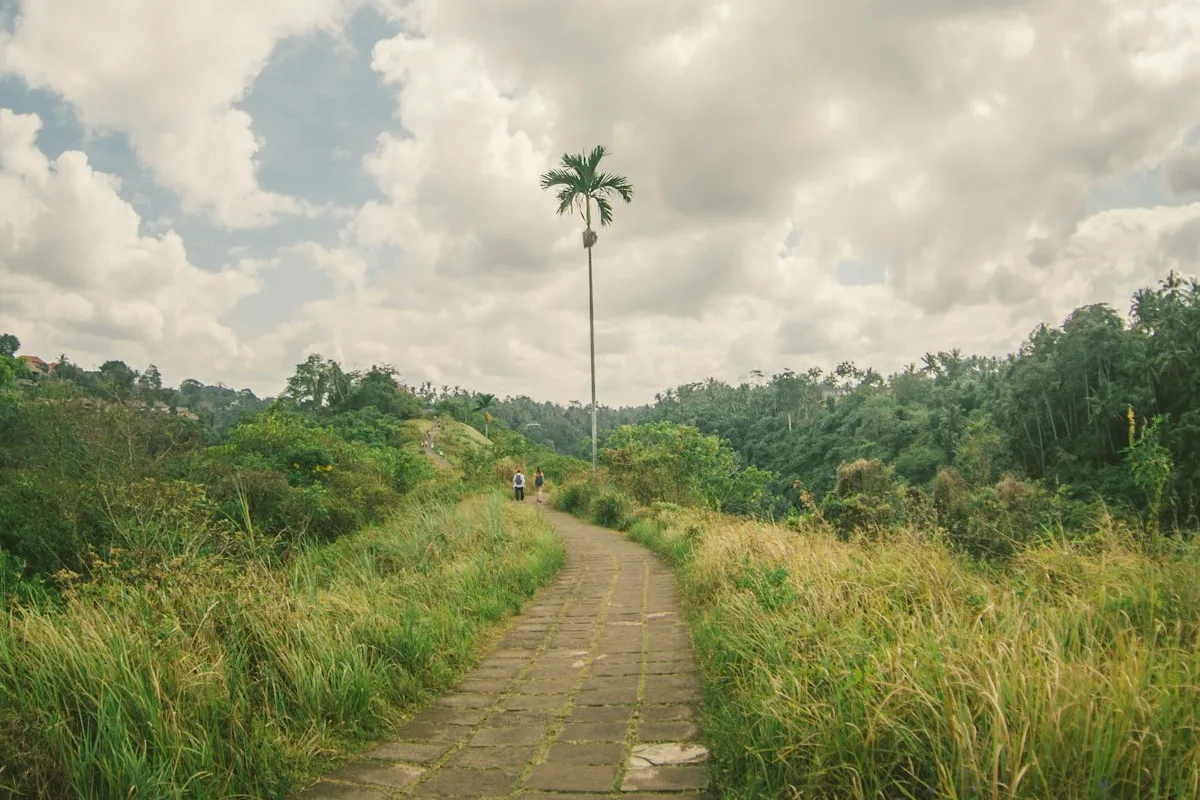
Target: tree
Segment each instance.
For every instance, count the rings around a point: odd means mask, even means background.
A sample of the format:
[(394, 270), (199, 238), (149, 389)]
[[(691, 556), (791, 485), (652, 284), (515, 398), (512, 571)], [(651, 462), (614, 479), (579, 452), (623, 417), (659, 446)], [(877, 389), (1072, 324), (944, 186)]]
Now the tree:
[(329, 389), (329, 371), (321, 355), (313, 353), (303, 362), (297, 365), (294, 375), (288, 379), (285, 394), (295, 400), (301, 408), (319, 410), (324, 406)]
[(372, 407), (382, 413), (402, 419), (412, 418), (419, 414), (422, 406), (417, 398), (399, 384), (396, 368), (386, 365), (374, 365), (363, 375), (357, 378), (344, 405), (352, 411)]
[(483, 413), (485, 424), (485, 438), (490, 438), (490, 432), (489, 428), (492, 417), (491, 411), (495, 406), (496, 399), (494, 395), (485, 393), (477, 396), (476, 402), (474, 408), (475, 411)]
[(20, 348), (20, 340), (14, 335), (6, 333), (0, 335), (0, 356), (12, 358)]
[(596, 205), (602, 226), (610, 225), (613, 218), (612, 201), (618, 197), (628, 203), (633, 199), (633, 188), (624, 176), (599, 172), (598, 168), (606, 152), (604, 146), (597, 146), (588, 154), (563, 154), (560, 168), (550, 170), (541, 176), (541, 189), (557, 189), (558, 215), (565, 215), (576, 209), (581, 215), (586, 225), (582, 240), (588, 255), (588, 283), (591, 382), (592, 471), (595, 476), (597, 469), (597, 420), (592, 249), (598, 238), (592, 227), (592, 204)]
[(162, 383), (161, 374), (155, 364), (150, 364), (142, 374), (137, 379), (137, 388), (147, 402), (151, 402), (161, 399), (162, 391)]
[(138, 377), (137, 372), (120, 360), (110, 360), (103, 363), (99, 368), (99, 374), (102, 385), (111, 394), (119, 398), (125, 398), (130, 394)]

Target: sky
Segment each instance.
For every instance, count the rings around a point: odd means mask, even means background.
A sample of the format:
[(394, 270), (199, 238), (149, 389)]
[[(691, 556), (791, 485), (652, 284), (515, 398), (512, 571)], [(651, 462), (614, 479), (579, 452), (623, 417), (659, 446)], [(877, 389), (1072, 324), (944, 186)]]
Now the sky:
[(594, 246), (598, 400), (605, 405), (638, 404), (681, 382), (855, 362), (887, 373), (943, 348), (998, 355), (1014, 350), (1039, 322), (1058, 324), (1075, 306), (1106, 301), (1124, 314), (1132, 292), (1174, 271), (1196, 275), (1200, 235), (1200, 3), (1191, 0), (772, 0), (573, 3), (544, 0), (0, 0), (0, 330), (18, 334), (27, 353), (93, 366), (111, 358), (158, 366), (169, 384), (189, 377), (275, 395), (299, 362), (315, 351), (352, 369), (391, 363), (406, 380), (566, 402), (589, 396), (587, 265), (579, 217), (561, 217), (537, 179), (566, 153), (608, 147), (605, 169), (628, 177), (636, 192)]

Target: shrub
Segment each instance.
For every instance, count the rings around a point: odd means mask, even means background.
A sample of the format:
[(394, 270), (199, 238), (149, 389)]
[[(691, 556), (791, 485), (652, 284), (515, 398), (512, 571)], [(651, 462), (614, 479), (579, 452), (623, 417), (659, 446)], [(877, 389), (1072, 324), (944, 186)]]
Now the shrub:
[(840, 537), (846, 539), (855, 534), (876, 538), (889, 529), (905, 524), (923, 521), (926, 502), (924, 494), (905, 485), (895, 477), (893, 468), (877, 460), (861, 459), (839, 465), (834, 490), (825, 496), (821, 504), (822, 515), (832, 524)]
[(1068, 499), (1064, 494), (1050, 492), (1038, 483), (1020, 481), (1009, 473), (993, 485), (972, 489), (954, 468), (946, 467), (939, 471), (932, 487), (938, 525), (945, 531), (952, 546), (964, 553), (978, 558), (1007, 559), (1023, 548), (1037, 545), (1059, 536), (1079, 539), (1103, 516), (1087, 503)]
[(624, 531), (629, 529), (635, 521), (636, 504), (629, 496), (618, 490), (611, 488), (602, 488), (592, 499), (588, 508), (588, 514), (591, 520), (597, 524), (602, 526)]
[(744, 467), (729, 443), (715, 436), (702, 434), (696, 427), (666, 422), (638, 425), (624, 425), (609, 433), (600, 456), (612, 481), (641, 504), (663, 500), (748, 514), (772, 478), (772, 474), (754, 467)]
[(585, 514), (589, 512), (593, 501), (599, 492), (599, 487), (590, 480), (583, 480), (570, 483), (558, 489), (552, 496), (552, 504), (556, 509), (574, 514)]

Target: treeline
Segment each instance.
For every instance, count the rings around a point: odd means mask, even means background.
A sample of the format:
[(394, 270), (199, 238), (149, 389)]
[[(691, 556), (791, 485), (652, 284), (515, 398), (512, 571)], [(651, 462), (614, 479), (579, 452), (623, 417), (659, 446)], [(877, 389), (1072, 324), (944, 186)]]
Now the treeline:
[[(673, 422), (727, 440), (744, 463), (771, 473), (762, 510), (778, 516), (804, 509), (806, 492), (818, 503), (837, 490), (839, 465), (875, 460), (901, 483), (931, 490), (940, 472), (945, 480), (961, 479), (969, 488), (993, 486), (1007, 474), (1083, 504), (1100, 500), (1116, 511), (1152, 516), (1165, 527), (1192, 528), (1200, 522), (1200, 283), (1171, 274), (1157, 286), (1135, 292), (1127, 320), (1104, 304), (1079, 307), (1059, 326), (1039, 325), (1016, 352), (1002, 358), (971, 356), (956, 350), (931, 353), (890, 377), (846, 361), (828, 374), (819, 369), (752, 374), (751, 380), (735, 385), (713, 379), (681, 385), (658, 395), (651, 406), (601, 414), (605, 436), (624, 423)], [(573, 420), (572, 409), (520, 399), (503, 401), (497, 413), (503, 419), (540, 421), (543, 429)], [(561, 437), (573, 453), (572, 435), (587, 435), (582, 423)]]
[[(422, 414), (423, 405), (388, 366), (347, 374), (316, 356), (299, 365), (282, 396), (268, 404), (251, 394), (186, 381), (177, 389), (165, 387), (153, 365), (140, 373), (117, 361), (106, 362), (98, 371), (85, 371), (60, 358), (51, 371), (36, 372), (12, 353), (20, 346), (10, 334), (0, 357), (0, 589), (23, 578), (58, 576), (57, 583), (91, 575), (98, 566), (127, 561), (133, 571), (186, 554), (223, 551), (267, 543), (278, 552), (305, 540), (329, 540), (383, 519), (407, 490), (433, 470), (418, 448), (420, 433), (405, 422)], [(183, 401), (200, 413), (179, 413)]]
[(138, 370), (117, 359), (105, 361), (95, 370), (88, 370), (70, 361), (64, 353), (48, 363), (38, 357), (18, 356), (21, 341), (13, 334), (0, 334), (0, 386), (16, 383), (27, 386), (46, 381), (71, 384), (83, 396), (109, 402), (138, 404), (175, 416), (182, 416), (199, 422), (202, 431), (210, 438), (219, 437), (245, 416), (252, 415), (268, 406), (272, 400), (259, 398), (249, 389), (236, 390), (222, 385), (209, 385), (192, 378), (184, 379), (177, 388), (165, 384), (157, 365), (150, 364), (143, 370)]
[[(510, 428), (532, 440), (546, 445), (565, 455), (590, 458), (590, 442), (591, 420), (589, 407), (575, 401), (564, 407), (548, 401), (539, 402), (525, 395), (496, 399), (489, 407), (495, 417)], [(634, 424), (644, 419), (646, 407), (626, 407), (616, 408), (600, 405), (598, 409), (598, 430), (608, 431), (627, 424)], [(460, 416), (470, 411), (477, 396), (465, 389), (444, 387), (442, 391), (430, 396), (450, 413)]]

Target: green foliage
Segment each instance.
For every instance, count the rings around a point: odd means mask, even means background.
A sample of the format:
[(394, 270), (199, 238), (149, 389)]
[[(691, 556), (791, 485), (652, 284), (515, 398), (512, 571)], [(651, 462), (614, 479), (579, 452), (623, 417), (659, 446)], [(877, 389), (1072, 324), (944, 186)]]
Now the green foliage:
[(151, 479), (182, 477), (173, 470), (203, 445), (195, 423), (169, 416), (142, 413), (131, 406), (98, 403), (68, 386), (50, 386), (11, 408), (0, 434), (0, 546), (23, 559), (31, 573), (49, 574), (60, 569), (85, 571), (92, 551), (107, 548), (117, 534), (121, 489)]
[[(558, 203), (557, 214), (562, 215), (573, 212), (578, 212), (590, 230), (592, 223), (591, 209), (593, 204), (598, 208), (601, 226), (609, 226), (613, 219), (612, 202), (619, 198), (629, 204), (633, 199), (633, 189), (628, 180), (623, 176), (600, 172), (599, 167), (606, 153), (604, 146), (596, 146), (590, 153), (564, 154), (561, 159), (561, 166), (542, 175), (540, 181), (541, 189), (555, 189)], [(585, 236), (585, 248), (590, 246)]]
[(398, 371), (389, 365), (375, 365), (365, 372), (345, 372), (337, 362), (325, 359), (319, 354), (312, 354), (298, 366), (289, 381), (284, 395), (300, 409), (313, 414), (334, 414), (347, 411), (359, 411), (370, 408), (398, 419), (414, 418), (422, 414), (423, 404), (412, 392), (400, 383)]
[(552, 504), (556, 509), (581, 516), (588, 516), (593, 503), (600, 491), (599, 484), (586, 479), (582, 479), (568, 484), (562, 487), (552, 495)]
[(1136, 419), (1131, 406), (1128, 410), (1128, 446), (1124, 451), (1133, 479), (1138, 488), (1146, 494), (1147, 504), (1145, 527), (1152, 541), (1157, 536), (1164, 492), (1174, 467), (1170, 453), (1160, 440), (1161, 416), (1156, 416), (1143, 430), (1140, 436), (1135, 435)]
[[(785, 370), (768, 377), (759, 372), (737, 386), (713, 379), (679, 386), (659, 394), (652, 408), (628, 411), (634, 422), (671, 421), (726, 440), (743, 461), (778, 475), (783, 486), (799, 479), (820, 500), (833, 491), (838, 465), (862, 459), (881, 461), (912, 485), (928, 489), (941, 467), (954, 466), (973, 488), (989, 487), (1009, 471), (1024, 481), (1037, 481), (1054, 494), (1064, 486), (1069, 496), (1100, 496), (1119, 514), (1130, 508), (1180, 529), (1200, 524), (1200, 347), (1200, 285), (1171, 274), (1156, 287), (1136, 292), (1128, 325), (1110, 308), (1098, 304), (1077, 309), (1057, 328), (1039, 325), (1015, 354), (1003, 359), (965, 356), (957, 351), (926, 353), (922, 361), (886, 378), (846, 362), (831, 372)], [(1157, 496), (1154, 477), (1135, 478), (1127, 457), (1125, 412), (1129, 405), (1145, 419), (1162, 418), (1155, 430), (1172, 466)], [(773, 513), (783, 514), (778, 494), (770, 499)]]
[(965, 430), (957, 445), (954, 460), (955, 465), (970, 485), (981, 486), (993, 483), (1008, 465), (1004, 457), (1004, 434), (994, 423), (989, 414), (977, 409), (970, 414)]
[(1008, 474), (992, 486), (971, 487), (954, 468), (942, 468), (933, 484), (933, 500), (939, 527), (946, 532), (948, 542), (959, 551), (976, 558), (1007, 559), (1027, 548), (1065, 538), (1086, 539), (1086, 529), (1104, 516), (1104, 512), (1088, 503), (1070, 499), (1063, 492), (1053, 493), (1036, 483), (1019, 480)]
[(834, 526), (841, 537), (848, 538), (855, 533), (875, 538), (881, 536), (885, 531), (918, 521), (927, 503), (924, 495), (907, 487), (896, 478), (894, 469), (877, 460), (860, 459), (854, 462), (841, 464), (837, 470), (837, 480), (834, 490), (826, 496), (821, 504), (821, 512)]
[[(47, 575), (63, 570), (83, 574), (112, 547), (129, 547), (128, 537), (144, 539), (141, 549), (156, 548), (166, 557), (225, 548), (227, 536), (212, 535), (206, 524), (225, 525), (234, 519), (237, 530), (284, 543), (310, 536), (329, 539), (382, 520), (403, 494), (432, 473), (432, 466), (406, 441), (402, 421), (373, 407), (340, 413), (326, 426), (281, 404), (234, 427), (220, 444), (206, 447), (200, 423), (137, 403), (108, 403), (88, 396), (71, 382), (49, 381), (20, 399), (0, 405), (0, 547), (21, 559), (27, 573)], [(187, 545), (177, 537), (192, 537)]]
[(602, 526), (623, 531), (631, 530), (644, 515), (644, 510), (635, 499), (618, 486), (601, 480), (592, 480), (588, 471), (575, 480), (557, 488), (551, 496), (551, 503), (556, 509), (570, 513)]
[(636, 507), (631, 498), (622, 491), (611, 488), (602, 488), (591, 501), (588, 508), (588, 517), (597, 524), (618, 530), (627, 530), (634, 524)]
[(731, 448), (717, 437), (704, 435), (695, 427), (661, 422), (638, 426), (623, 426), (607, 435), (600, 459), (614, 483), (642, 504), (659, 500), (746, 513), (755, 505), (772, 475), (754, 467), (742, 468)]
[[(361, 441), (401, 435), (372, 413), (353, 412), (338, 419), (342, 429), (357, 438), (349, 441), (337, 435), (338, 426), (325, 426), (280, 404), (267, 413), (234, 427), (224, 443), (207, 450), (200, 462), (204, 475), (235, 473), (247, 480), (267, 480), (247, 492), (251, 512), (262, 532), (274, 535), (287, 534), (290, 539), (311, 535), (326, 539), (350, 533), (362, 526), (380, 521), (399, 498), (399, 494), (429, 472), (424, 460), (390, 446), (370, 446)], [(276, 473), (285, 476), (287, 488), (268, 477)], [(224, 496), (232, 501), (226, 485)]]
[[(590, 410), (577, 402), (564, 407), (548, 402), (537, 402), (524, 395), (497, 401), (492, 412), (496, 420), (505, 423), (510, 430), (517, 432), (531, 440), (565, 455), (590, 458)], [(615, 409), (601, 405), (597, 410), (598, 431), (601, 437), (619, 425), (638, 423), (644, 415), (644, 409), (628, 408)]]
[(20, 349), (21, 344), (19, 339), (15, 335), (8, 333), (0, 334), (0, 357), (12, 359)]

